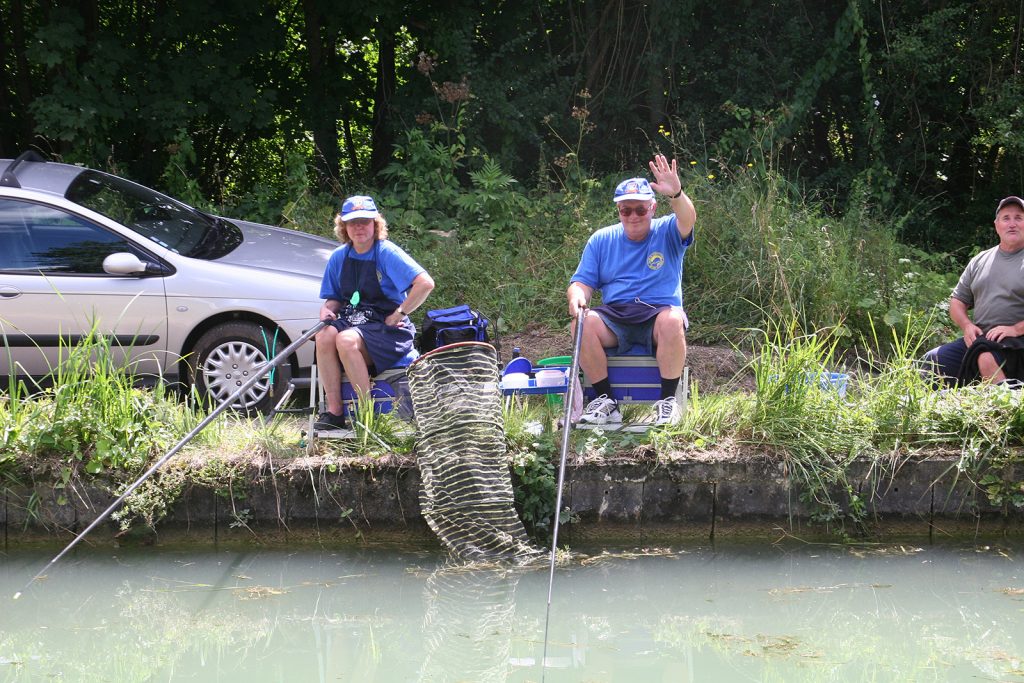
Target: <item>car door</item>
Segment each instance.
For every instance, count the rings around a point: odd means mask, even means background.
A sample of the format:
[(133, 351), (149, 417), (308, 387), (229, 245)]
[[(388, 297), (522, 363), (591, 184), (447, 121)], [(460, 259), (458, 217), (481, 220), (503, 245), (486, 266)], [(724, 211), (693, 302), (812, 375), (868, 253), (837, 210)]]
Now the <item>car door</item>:
[(167, 327), (166, 299), (162, 276), (114, 275), (104, 272), (103, 261), (110, 254), (128, 252), (145, 261), (156, 261), (155, 257), (117, 233), (54, 205), (17, 198), (0, 198), (0, 375), (43, 376), (49, 373), (61, 357), (67, 357), (67, 345), (76, 343), (94, 329), (110, 340), (116, 362), (122, 364), (132, 357), (139, 372), (157, 373), (169, 365), (166, 351)]

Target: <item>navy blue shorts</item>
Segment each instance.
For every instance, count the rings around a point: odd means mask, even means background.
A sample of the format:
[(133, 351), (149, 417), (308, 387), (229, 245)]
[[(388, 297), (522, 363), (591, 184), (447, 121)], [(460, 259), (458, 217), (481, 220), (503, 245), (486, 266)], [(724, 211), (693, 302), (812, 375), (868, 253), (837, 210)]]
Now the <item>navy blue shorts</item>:
[[(967, 345), (962, 337), (954, 341), (934, 348), (925, 353), (924, 358), (927, 369), (939, 375), (947, 386), (955, 386), (961, 370), (962, 362), (967, 352)], [(1005, 362), (1004, 356), (997, 351), (990, 351), (997, 362), (1001, 365)]]
[(341, 331), (348, 329), (355, 329), (362, 338), (372, 362), (371, 374), (375, 374), (392, 368), (412, 350), (415, 336), (415, 327), (407, 317), (403, 326), (391, 327), (381, 322), (366, 322), (356, 326), (350, 325), (346, 319), (340, 317), (331, 322), (332, 326)]

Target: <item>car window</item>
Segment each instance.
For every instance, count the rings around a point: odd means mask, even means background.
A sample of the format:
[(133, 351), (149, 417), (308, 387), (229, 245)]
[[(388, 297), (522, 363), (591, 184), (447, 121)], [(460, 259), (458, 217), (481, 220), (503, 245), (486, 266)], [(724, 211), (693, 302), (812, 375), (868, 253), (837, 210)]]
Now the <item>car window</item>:
[(109, 254), (126, 251), (139, 254), (125, 239), (79, 217), (55, 208), (31, 202), (6, 199), (0, 199), (0, 270), (11, 272), (41, 272), (49, 274), (104, 274), (102, 263)]
[(231, 223), (211, 217), (156, 191), (115, 176), (87, 169), (77, 176), (64, 195), (67, 199), (103, 215), (123, 225), (158, 244), (185, 256), (210, 260), (222, 257), (242, 243), (242, 232)]

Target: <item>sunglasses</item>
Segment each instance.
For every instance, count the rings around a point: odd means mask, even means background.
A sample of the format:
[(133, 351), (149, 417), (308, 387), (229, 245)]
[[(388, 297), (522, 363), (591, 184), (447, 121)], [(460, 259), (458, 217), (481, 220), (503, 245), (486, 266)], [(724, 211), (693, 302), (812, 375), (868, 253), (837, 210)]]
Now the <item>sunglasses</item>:
[(634, 213), (639, 217), (645, 216), (649, 211), (649, 207), (645, 206), (635, 207), (627, 207), (619, 206), (618, 209), (620, 216), (629, 217)]

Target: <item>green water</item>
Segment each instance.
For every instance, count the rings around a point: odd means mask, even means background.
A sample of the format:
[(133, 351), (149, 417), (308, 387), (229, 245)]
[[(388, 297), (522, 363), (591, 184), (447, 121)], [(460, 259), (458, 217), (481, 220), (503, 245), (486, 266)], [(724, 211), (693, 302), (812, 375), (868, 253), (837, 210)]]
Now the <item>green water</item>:
[(17, 552), (0, 555), (0, 681), (541, 681), (937, 681), (1024, 681), (1024, 546), (886, 546), (862, 548), (720, 545), (621, 550), (575, 558), (555, 573), (547, 667), (541, 668), (548, 572), (449, 567), (438, 553), (379, 549), (227, 550), (188, 552), (153, 549), (111, 551), (87, 550), (66, 558), (15, 602), (11, 598), (55, 553)]

